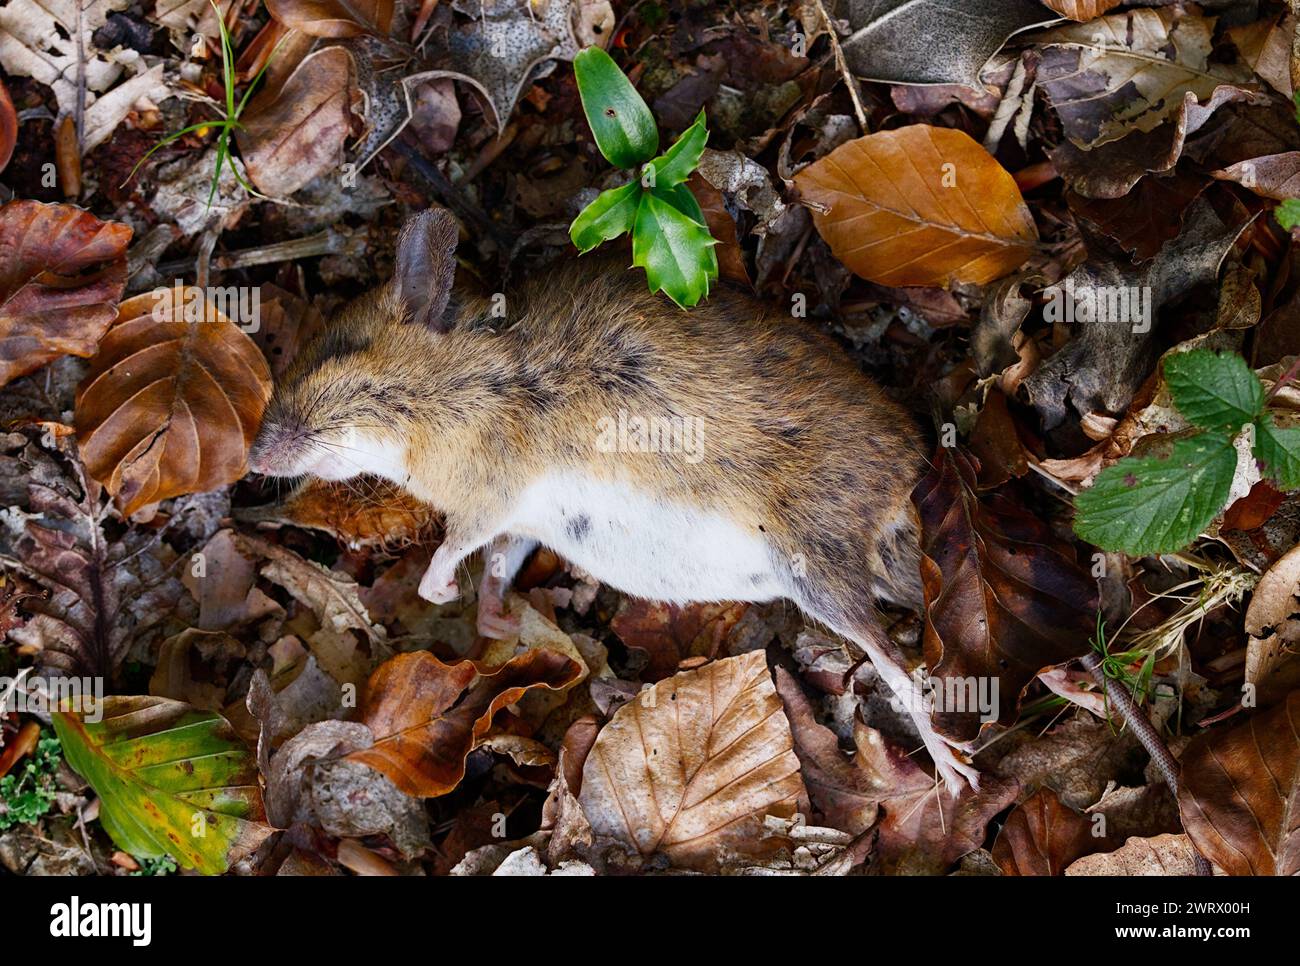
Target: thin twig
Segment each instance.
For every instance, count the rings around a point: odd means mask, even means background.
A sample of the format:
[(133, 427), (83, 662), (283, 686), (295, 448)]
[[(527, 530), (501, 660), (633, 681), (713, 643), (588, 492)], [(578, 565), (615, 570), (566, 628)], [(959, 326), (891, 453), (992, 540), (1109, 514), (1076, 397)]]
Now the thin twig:
[(859, 96), (856, 80), (848, 69), (837, 34), (834, 23), (821, 0), (814, 0), (816, 6), (826, 24), (836, 65), (842, 76), (847, 87), (852, 100), (856, 116), (863, 133), (868, 133), (868, 125), (866, 115)]

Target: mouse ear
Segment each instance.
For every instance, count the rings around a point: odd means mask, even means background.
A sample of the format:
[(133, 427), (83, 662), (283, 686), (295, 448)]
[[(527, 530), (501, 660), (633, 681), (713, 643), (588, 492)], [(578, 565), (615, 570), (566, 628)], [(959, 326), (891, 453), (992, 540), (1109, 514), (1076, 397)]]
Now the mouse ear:
[(449, 301), (456, 268), (455, 254), (458, 238), (457, 222), (450, 212), (444, 209), (429, 209), (410, 218), (400, 231), (397, 242), (394, 284), (403, 309), (404, 321), (425, 325), (432, 330), (442, 332), (448, 329), (444, 316)]

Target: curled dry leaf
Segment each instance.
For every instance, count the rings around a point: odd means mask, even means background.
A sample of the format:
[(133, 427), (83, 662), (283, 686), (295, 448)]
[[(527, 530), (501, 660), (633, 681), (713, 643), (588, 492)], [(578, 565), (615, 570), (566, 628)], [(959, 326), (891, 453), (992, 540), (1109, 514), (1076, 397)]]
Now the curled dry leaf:
[(1300, 689), (1273, 707), (1230, 729), (1212, 729), (1194, 737), (1181, 757), (1178, 802), (1185, 829), (1199, 852), (1230, 875), (1264, 875), (1293, 876), (1300, 872)]
[(1030, 256), (1038, 239), (1036, 227), (1013, 179), (980, 144), (961, 131), (920, 124), (864, 136), (849, 142), (800, 171), (793, 180), (812, 209), (815, 225), (838, 259), (858, 275), (888, 286), (946, 286), (955, 282), (988, 283), (1016, 269)]
[(645, 857), (662, 853), (677, 867), (715, 873), (732, 861), (756, 859), (771, 849), (763, 837), (764, 816), (806, 809), (806, 795), (790, 730), (761, 649), (740, 656), (717, 661), (663, 680), (618, 710), (597, 738), (584, 767), (579, 800), (598, 843), (610, 843)]
[(356, 87), (352, 58), (344, 48), (335, 46), (316, 51), (302, 62), (279, 90), (259, 93), (248, 105), (236, 135), (249, 180), (260, 190), (273, 197), (286, 197), (328, 170), (337, 170), (341, 164), (351, 121), (350, 102)]
[(89, 357), (113, 319), (127, 279), (126, 249), (133, 233), (127, 225), (101, 221), (75, 206), (17, 200), (0, 208), (0, 386), (65, 354)]
[(445, 664), (426, 651), (397, 655), (374, 672), (368, 684), (362, 718), (375, 737), (374, 746), (350, 754), (349, 759), (366, 765), (384, 774), (404, 793), (424, 798), (442, 795), (454, 789), (464, 775), (465, 761), (471, 750), (487, 735), (496, 712), (518, 700), (532, 688), (562, 689), (575, 681), (583, 670), (576, 662), (552, 650), (529, 650), (489, 673), (481, 673), (472, 661)]
[(129, 515), (145, 505), (187, 493), (199, 492), (230, 484), (244, 475), (246, 456), (271, 391), (270, 371), (261, 353), (247, 335), (209, 303), (201, 290), (177, 286), (138, 296), (121, 304), (116, 323), (103, 339), (85, 380), (78, 389), (75, 412), (78, 443), (89, 473), (112, 494), (123, 513)]
[[(921, 564), (926, 610), (923, 647), (937, 693), (960, 694), (964, 681), (996, 682), (992, 713), (1000, 723), (1010, 726), (1017, 717), (1020, 696), (1040, 671), (1087, 653), (1099, 603), (1095, 583), (1077, 563), (1071, 547), (1057, 539), (1048, 527), (1001, 493), (981, 502), (975, 493), (975, 468), (963, 454), (941, 446), (936, 451), (932, 469), (911, 494), (921, 519), (923, 556)], [(959, 701), (943, 703), (932, 715), (939, 732), (964, 741), (976, 737), (983, 723), (979, 712)]]
[(1085, 149), (1123, 138), (1131, 132), (1150, 132), (1178, 111), (1189, 92), (1202, 102), (1210, 98), (1219, 86), (1249, 79), (1249, 71), (1208, 61), (1213, 45), (1213, 20), (1188, 14), (1180, 6), (1156, 9), (1140, 8), (1103, 17), (1086, 24), (1074, 24), (1054, 29), (1034, 38), (1044, 45), (1038, 70), (1038, 82), (1046, 91), (1071, 141)]
[(394, 0), (268, 0), (267, 10), (280, 23), (314, 37), (337, 38), (349, 38), (369, 34), (382, 37), (387, 36), (391, 27), (394, 13)]
[(649, 658), (640, 678), (649, 684), (675, 673), (682, 661), (692, 657), (715, 657), (730, 631), (744, 615), (747, 605), (731, 603), (698, 603), (676, 605), (637, 599), (626, 599), (611, 622), (611, 628), (627, 647), (642, 650)]

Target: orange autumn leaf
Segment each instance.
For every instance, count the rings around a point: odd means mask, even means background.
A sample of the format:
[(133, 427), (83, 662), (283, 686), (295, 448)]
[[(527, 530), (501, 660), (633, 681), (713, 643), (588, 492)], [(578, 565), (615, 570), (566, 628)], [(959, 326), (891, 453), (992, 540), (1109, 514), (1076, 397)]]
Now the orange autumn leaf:
[(947, 286), (954, 282), (987, 283), (1018, 269), (1032, 252), (1038, 237), (1035, 224), (1014, 180), (982, 146), (961, 131), (919, 124), (860, 137), (843, 145), (798, 173), (794, 179), (805, 201), (809, 203), (817, 229), (839, 260), (861, 277), (886, 286)]
[(1119, 5), (1123, 0), (1043, 0), (1045, 5), (1066, 18), (1079, 22), (1086, 22), (1101, 16)]
[(133, 232), (128, 226), (100, 220), (75, 206), (20, 200), (0, 206), (0, 386), (31, 372), (64, 355), (90, 356), (114, 317), (126, 280), (126, 250)]
[(428, 652), (401, 653), (376, 670), (368, 683), (362, 719), (374, 735), (374, 744), (347, 757), (382, 772), (404, 793), (420, 797), (442, 796), (456, 787), (464, 776), (466, 757), (487, 734), (496, 712), (520, 699), (530, 689), (539, 687), (559, 691), (578, 680), (584, 669), (575, 661), (553, 650), (536, 649), (520, 654), (495, 670), (481, 671), (471, 660), (446, 665)]
[(199, 289), (177, 287), (139, 295), (122, 304), (116, 322), (105, 336), (77, 393), (74, 419), (81, 456), (92, 476), (107, 488), (125, 515), (169, 497), (208, 490), (235, 482), (244, 475), (246, 455), (270, 395), (272, 379), (265, 359), (248, 336), (204, 299)]

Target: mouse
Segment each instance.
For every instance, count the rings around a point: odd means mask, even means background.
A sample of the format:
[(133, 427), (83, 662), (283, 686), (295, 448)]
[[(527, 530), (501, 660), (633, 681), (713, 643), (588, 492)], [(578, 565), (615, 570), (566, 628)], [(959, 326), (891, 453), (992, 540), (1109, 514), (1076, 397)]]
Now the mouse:
[(367, 473), (389, 480), (445, 515), (445, 534), (418, 586), (421, 597), (438, 604), (458, 598), (457, 568), (475, 551), (490, 554), (479, 591), (478, 631), (501, 639), (518, 630), (502, 604), (516, 572), (540, 544), (627, 595), (681, 605), (699, 601), (792, 601), (807, 617), (857, 645), (911, 714), (940, 779), (954, 795), (980, 777), (961, 749), (934, 731), (921, 691), (876, 616), (878, 599), (921, 608), (917, 520), (908, 496), (927, 466), (920, 427), (820, 329), (728, 286), (718, 286), (701, 305), (683, 311), (658, 294), (616, 254), (566, 258), (533, 272), (501, 296), (482, 293), (457, 279), (458, 224), (449, 211), (433, 208), (411, 216), (398, 233), (392, 279), (343, 307), (279, 378), (248, 457), (249, 469), (265, 476), (343, 480)]

